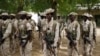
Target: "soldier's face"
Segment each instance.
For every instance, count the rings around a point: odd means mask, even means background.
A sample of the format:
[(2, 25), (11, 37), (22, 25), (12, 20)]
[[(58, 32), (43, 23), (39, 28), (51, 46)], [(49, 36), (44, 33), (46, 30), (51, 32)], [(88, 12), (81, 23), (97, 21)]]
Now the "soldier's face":
[(48, 13), (46, 17), (48, 18), (46, 19), (51, 19), (52, 16), (51, 13)]
[(20, 16), (21, 19), (25, 19), (26, 17), (26, 15), (24, 15)]
[(41, 16), (41, 19), (45, 19), (46, 17), (45, 16)]
[(88, 18), (89, 17), (83, 16), (83, 20), (85, 20), (85, 22)]
[(16, 17), (14, 16), (10, 16), (11, 19), (14, 19)]
[(31, 19), (31, 16), (28, 16), (27, 19)]
[(8, 19), (8, 16), (2, 16), (3, 21), (4, 20)]
[(76, 17), (77, 16), (71, 15), (69, 17), (73, 22), (74, 20)]

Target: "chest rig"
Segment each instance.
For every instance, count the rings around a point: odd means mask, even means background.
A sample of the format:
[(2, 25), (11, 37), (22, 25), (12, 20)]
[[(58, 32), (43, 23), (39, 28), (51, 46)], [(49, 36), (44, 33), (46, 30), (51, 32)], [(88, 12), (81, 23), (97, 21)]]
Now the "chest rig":
[(53, 20), (52, 22), (47, 23), (46, 27), (45, 40), (50, 44), (54, 43), (55, 34), (56, 24)]

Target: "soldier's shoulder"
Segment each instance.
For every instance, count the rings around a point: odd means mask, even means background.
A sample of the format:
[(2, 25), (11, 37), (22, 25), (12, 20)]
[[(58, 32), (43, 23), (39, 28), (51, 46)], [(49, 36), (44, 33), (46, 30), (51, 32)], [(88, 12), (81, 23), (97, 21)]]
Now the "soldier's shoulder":
[(60, 24), (58, 21), (54, 20), (53, 23), (56, 24)]
[(80, 23), (76, 20), (75, 19), (74, 24), (78, 24)]

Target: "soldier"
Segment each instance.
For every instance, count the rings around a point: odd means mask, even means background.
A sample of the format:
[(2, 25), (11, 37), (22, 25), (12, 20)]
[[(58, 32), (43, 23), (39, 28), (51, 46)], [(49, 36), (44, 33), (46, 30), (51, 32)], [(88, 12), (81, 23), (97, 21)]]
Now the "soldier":
[(57, 16), (57, 20), (60, 24), (59, 29), (59, 37), (60, 37), (59, 41), (58, 45), (59, 43), (59, 47), (61, 47), (60, 43), (61, 45), (61, 37), (65, 37), (63, 35), (64, 23), (63, 18), (62, 20), (61, 15), (58, 14)]
[(18, 18), (17, 20), (15, 13), (14, 15), (13, 13), (9, 15), (11, 20), (12, 20), (12, 26), (13, 28), (12, 33), (12, 37), (10, 39), (10, 48), (12, 49), (10, 49), (13, 55), (13, 52), (14, 54), (16, 50), (15, 50), (18, 46)]
[(30, 49), (32, 50), (32, 46), (34, 37), (34, 33), (36, 25), (35, 21), (31, 19), (32, 15), (28, 13), (27, 14), (27, 18), (26, 16), (27, 21), (31, 24), (32, 28), (32, 33), (29, 40)]
[(3, 46), (1, 41), (3, 37), (2, 25), (3, 25), (2, 15), (0, 15), (0, 51), (2, 56), (3, 56), (3, 51), (2, 53), (3, 48), (2, 50)]
[(42, 33), (44, 25), (46, 24), (46, 16), (45, 12), (41, 12), (43, 13), (40, 13), (40, 18), (38, 23), (39, 33), (39, 38), (41, 42), (40, 44), (42, 47), (43, 50), (43, 41), (42, 43), (43, 39), (43, 33)]
[(43, 31), (42, 31), (44, 36), (43, 39), (43, 48), (44, 56), (57, 56), (57, 48), (59, 37), (59, 23), (58, 22), (53, 20), (52, 12), (53, 14), (54, 10), (51, 8), (48, 9), (44, 12), (46, 12), (46, 16), (47, 20), (46, 18), (46, 23), (43, 27)]
[(20, 45), (20, 52), (21, 56), (31, 56), (32, 55), (31, 50), (33, 49), (30, 49), (30, 40), (32, 32), (32, 26), (28, 20), (26, 19), (27, 17), (27, 13), (24, 11), (22, 11), (17, 14), (21, 17), (18, 18), (20, 18), (19, 23), (19, 31)]
[(89, 19), (90, 17), (93, 24), (93, 35), (94, 47), (96, 43), (96, 23), (94, 18), (93, 15), (90, 14)]
[(82, 26), (83, 28), (81, 29), (83, 29), (82, 33), (84, 44), (84, 54), (82, 55), (87, 56), (92, 56), (93, 46), (93, 24), (91, 20), (90, 14), (86, 13), (83, 14), (83, 20), (84, 18)]
[(68, 41), (69, 39), (69, 56), (79, 56), (80, 54), (79, 55), (78, 45), (80, 37), (80, 25), (77, 20), (78, 14), (74, 12), (71, 12), (69, 15), (69, 19), (68, 20), (70, 21), (67, 26), (67, 30), (66, 28), (67, 32), (66, 30)]
[(11, 56), (10, 47), (10, 39), (12, 31), (12, 26), (11, 19), (9, 19), (8, 13), (2, 13), (3, 24), (2, 29), (3, 33), (3, 37), (1, 42), (2, 42), (3, 47), (2, 50), (3, 48), (2, 54), (3, 52), (3, 56)]

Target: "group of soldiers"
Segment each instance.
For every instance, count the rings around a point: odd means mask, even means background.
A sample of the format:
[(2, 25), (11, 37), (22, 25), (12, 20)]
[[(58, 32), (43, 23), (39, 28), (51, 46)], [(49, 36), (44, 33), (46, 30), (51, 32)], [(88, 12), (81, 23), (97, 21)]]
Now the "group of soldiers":
[(26, 11), (22, 11), (16, 14), (9, 14), (6, 12), (1, 13), (0, 16), (0, 52), (2, 56), (13, 56), (13, 54), (17, 51), (15, 50), (19, 51), (17, 49), (21, 50), (20, 51), (20, 55), (23, 56), (31, 56), (32, 55), (31, 50), (32, 52), (32, 32), (34, 31), (35, 27), (35, 23), (31, 18), (32, 15), (26, 12)]
[(92, 54), (96, 41), (96, 24), (94, 20), (94, 18), (91, 14), (87, 13), (85, 13), (81, 15), (82, 17), (81, 16), (82, 21), (80, 23), (78, 20), (78, 14), (76, 12), (72, 12), (68, 15), (68, 19), (67, 21), (63, 23), (63, 21), (59, 15), (57, 18), (58, 19), (54, 19), (53, 17), (54, 9), (50, 8), (48, 10), (47, 8), (44, 12), (40, 13), (38, 14), (40, 14), (40, 18), (38, 24), (36, 24), (34, 20), (31, 19), (32, 15), (25, 11), (18, 12), (17, 14), (9, 14), (5, 12), (1, 14), (0, 15), (0, 52), (2, 56), (12, 56), (12, 54), (16, 52), (16, 49), (18, 45), (19, 47), (20, 55), (23, 56), (32, 56), (32, 46), (34, 41), (33, 40), (34, 36), (33, 32), (35, 31), (35, 27), (38, 26), (39, 30), (38, 33), (39, 31), (39, 38), (41, 42), (42, 48), (44, 55), (45, 56), (58, 56), (58, 48), (60, 47), (61, 41), (61, 32), (64, 28), (66, 33), (66, 37), (68, 40), (69, 46), (68, 44), (69, 49), (68, 49), (69, 51), (68, 56), (80, 56), (79, 48), (80, 42), (80, 40), (82, 40), (83, 46), (83, 52), (84, 50), (83, 56), (93, 56), (93, 54)]
[[(68, 46), (68, 56), (82, 56), (80, 55), (87, 56), (93, 56), (93, 50), (95, 46), (96, 42), (96, 23), (92, 14), (88, 13), (85, 13), (81, 15), (81, 19), (79, 22), (78, 17), (79, 17), (78, 13), (74, 12), (69, 13), (68, 15), (68, 19), (65, 23), (58, 14), (57, 19), (54, 19), (53, 17), (54, 9), (48, 8), (50, 9), (45, 10), (44, 12), (40, 14), (41, 16), (41, 18), (38, 25), (39, 25), (40, 31), (40, 36), (42, 37), (42, 41), (44, 56), (57, 56), (58, 50), (59, 46), (60, 48), (61, 41), (61, 37), (62, 39), (61, 33), (63, 30), (63, 28), (66, 33), (66, 37), (68, 40), (69, 45)], [(78, 50), (80, 50), (80, 44), (84, 44), (82, 46), (83, 51), (82, 53)]]
[[(93, 53), (92, 55), (94, 47), (96, 43), (96, 24), (94, 18), (91, 14), (87, 13), (85, 13), (81, 15), (81, 19), (82, 19), (80, 23), (78, 20), (78, 14), (74, 12), (73, 12), (68, 15), (69, 19), (66, 26), (67, 26), (65, 30), (66, 30), (68, 41), (69, 39), (69, 50), (70, 48), (69, 53), (70, 51), (69, 55), (72, 56), (79, 56), (80, 54), (79, 48), (80, 46), (78, 45), (83, 44), (82, 47), (83, 45), (83, 56), (93, 56)], [(82, 43), (79, 42), (82, 41)]]

